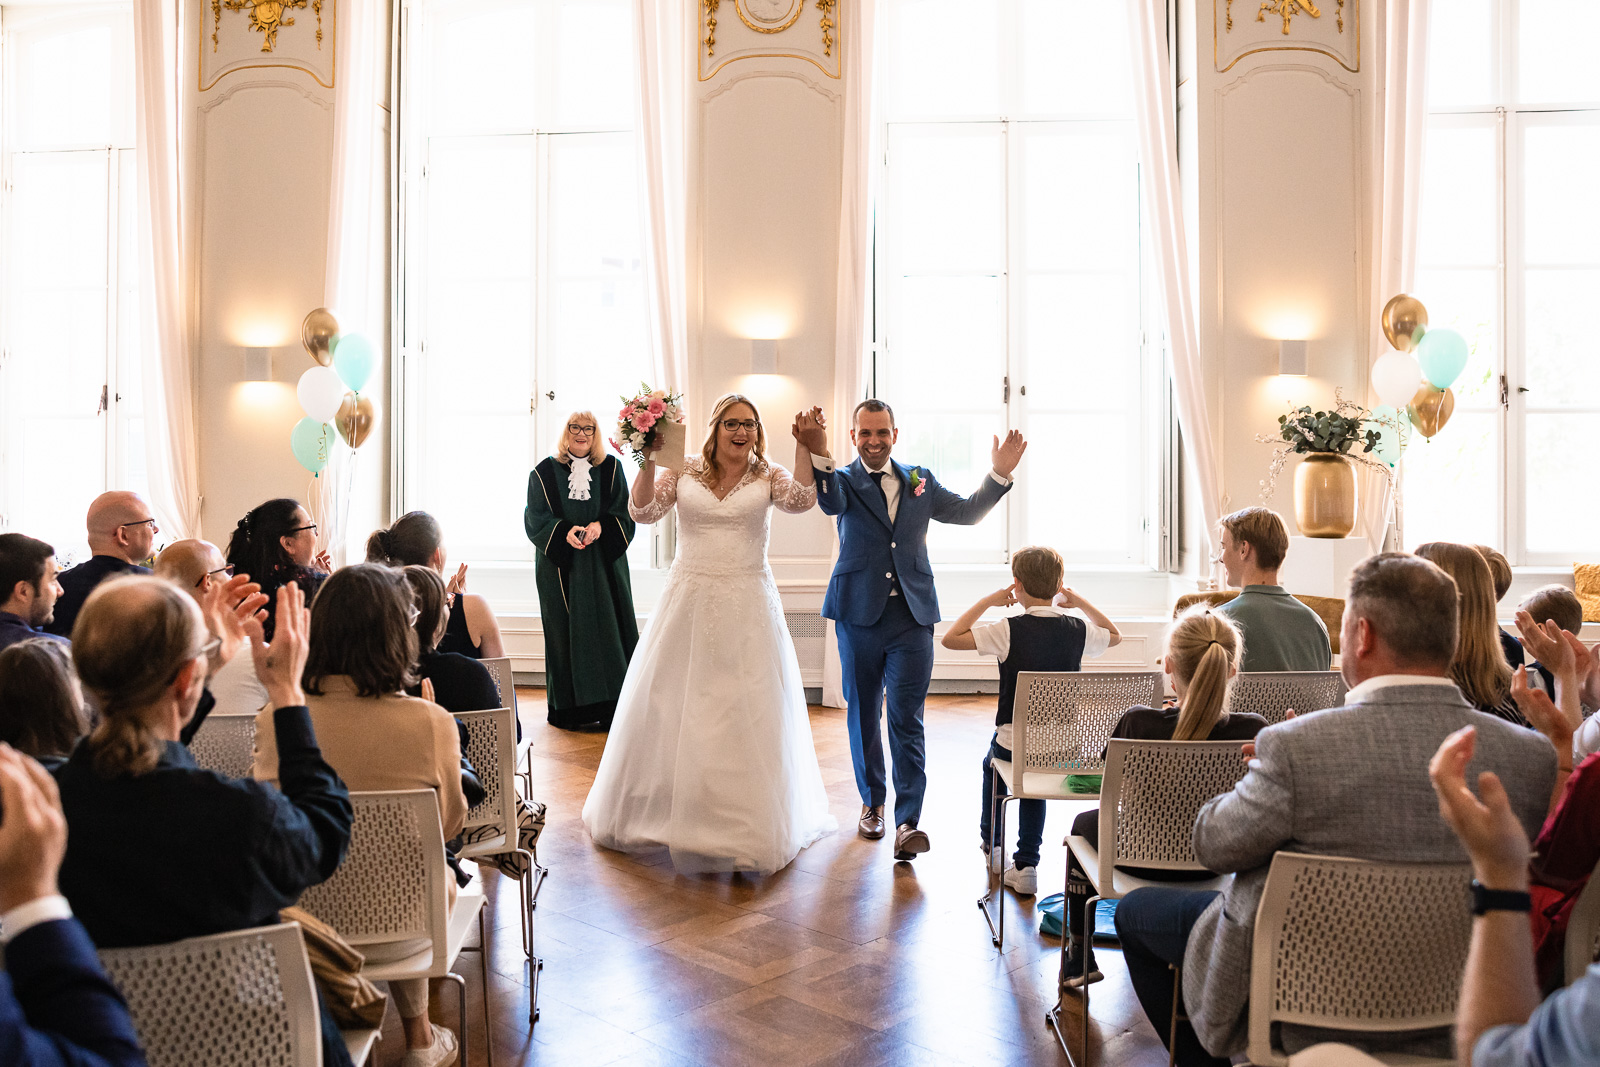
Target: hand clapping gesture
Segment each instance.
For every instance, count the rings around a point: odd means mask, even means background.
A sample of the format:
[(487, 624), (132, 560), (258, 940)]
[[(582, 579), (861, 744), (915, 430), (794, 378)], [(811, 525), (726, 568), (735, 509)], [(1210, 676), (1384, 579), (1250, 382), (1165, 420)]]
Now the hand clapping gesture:
[(1465, 780), (1465, 770), (1475, 748), (1475, 728), (1468, 726), (1447, 736), (1429, 763), (1429, 775), (1439, 800), (1441, 815), (1465, 846), (1479, 882), (1494, 889), (1526, 891), (1528, 883), (1528, 860), (1531, 849), (1526, 833), (1512, 810), (1505, 789), (1495, 773), (1486, 771), (1478, 776), (1479, 799), (1473, 795)]
[(305, 596), (297, 584), (290, 582), (278, 589), (274, 637), (270, 644), (265, 641), (262, 620), (253, 616), (244, 622), (244, 630), (249, 635), (258, 678), (267, 690), (274, 708), (291, 707), (306, 704), (301, 680), (308, 655), (309, 611), (305, 606)]
[(209, 631), (219, 644), (209, 657), (206, 676), (208, 680), (249, 644), (246, 622), (261, 617), (261, 610), (270, 599), (260, 592), (260, 585), (244, 574), (236, 574), (224, 582), (214, 582), (199, 602)]
[(829, 457), (826, 420), (821, 407), (814, 406), (809, 410), (796, 413), (792, 428), (792, 433), (798, 443), (814, 456)]
[(991, 454), (993, 470), (1002, 477), (1009, 478), (1018, 465), (1027, 447), (1027, 444), (1019, 430), (1011, 430), (1003, 441), (995, 435)]
[(67, 829), (54, 779), (37, 762), (0, 743), (0, 911), (8, 911), (29, 901), (57, 894), (57, 872), (65, 853)]

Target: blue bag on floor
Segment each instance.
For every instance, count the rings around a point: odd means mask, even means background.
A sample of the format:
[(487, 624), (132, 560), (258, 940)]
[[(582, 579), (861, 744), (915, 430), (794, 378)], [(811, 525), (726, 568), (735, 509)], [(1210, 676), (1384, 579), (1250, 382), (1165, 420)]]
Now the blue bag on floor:
[(1061, 938), (1065, 917), (1066, 898), (1064, 893), (1055, 893), (1038, 901), (1036, 908), (1040, 916), (1039, 932), (1043, 935), (1055, 938)]

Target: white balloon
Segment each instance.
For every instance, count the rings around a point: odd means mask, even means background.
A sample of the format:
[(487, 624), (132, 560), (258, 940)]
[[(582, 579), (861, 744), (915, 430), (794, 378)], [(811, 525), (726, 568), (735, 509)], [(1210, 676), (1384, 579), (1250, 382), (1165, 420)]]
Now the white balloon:
[(303, 373), (297, 384), (297, 397), (307, 415), (318, 422), (327, 422), (334, 418), (343, 400), (345, 388), (339, 376), (331, 367), (313, 366)]
[(1412, 354), (1391, 349), (1372, 364), (1370, 376), (1372, 388), (1381, 403), (1402, 409), (1409, 403), (1421, 384), (1421, 370), (1417, 360)]

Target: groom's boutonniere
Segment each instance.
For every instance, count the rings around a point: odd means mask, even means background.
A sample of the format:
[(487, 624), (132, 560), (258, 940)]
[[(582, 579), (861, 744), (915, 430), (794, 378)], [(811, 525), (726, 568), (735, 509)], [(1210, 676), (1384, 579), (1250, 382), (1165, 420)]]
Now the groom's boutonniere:
[(910, 473), (909, 481), (912, 491), (913, 497), (920, 497), (924, 492), (926, 487), (925, 480), (921, 477), (918, 469), (913, 468)]

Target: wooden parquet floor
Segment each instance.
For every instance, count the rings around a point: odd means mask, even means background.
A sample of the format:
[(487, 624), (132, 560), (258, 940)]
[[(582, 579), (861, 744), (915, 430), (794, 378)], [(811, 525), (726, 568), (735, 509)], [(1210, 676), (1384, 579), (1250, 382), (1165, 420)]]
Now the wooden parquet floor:
[[(811, 720), (819, 759), (840, 828), (772, 877), (678, 875), (662, 855), (637, 857), (596, 848), (582, 828), (580, 812), (605, 743), (605, 735), (561, 732), (545, 724), (542, 689), (520, 689), (521, 713), (533, 747), (537, 797), (550, 805), (539, 858), (551, 871), (536, 908), (535, 946), (545, 961), (539, 988), (540, 1022), (527, 1024), (528, 970), (521, 952), (515, 883), (496, 875), (489, 878), (489, 991), (496, 1065), (829, 1065), (911, 1067), (1066, 1063), (1043, 1019), (1055, 996), (1059, 942), (1038, 935), (1032, 900), (1007, 896), (1006, 951), (996, 951), (975, 902), (985, 883), (976, 824), (982, 756), (992, 731), (994, 696), (933, 696), (927, 708), (929, 789), (922, 821), (934, 848), (911, 864), (893, 863), (891, 838), (869, 843), (854, 833), (858, 808), (842, 711), (812, 707)], [(1091, 1063), (1159, 1067), (1167, 1055), (1138, 1007), (1117, 951), (1104, 949), (1097, 957), (1107, 979), (1091, 991)], [(1081, 804), (1051, 804), (1039, 881), (1041, 897), (1064, 887), (1064, 836)], [(468, 984), (471, 1067), (487, 1064), (482, 1040), (482, 991), (476, 955), (468, 953), (456, 965)], [(398, 1063), (404, 1045), (392, 1010), (374, 1062)], [(435, 990), (434, 1020), (456, 1026), (454, 990)], [(1074, 1010), (1068, 1031), (1077, 1038), (1082, 1015)]]

